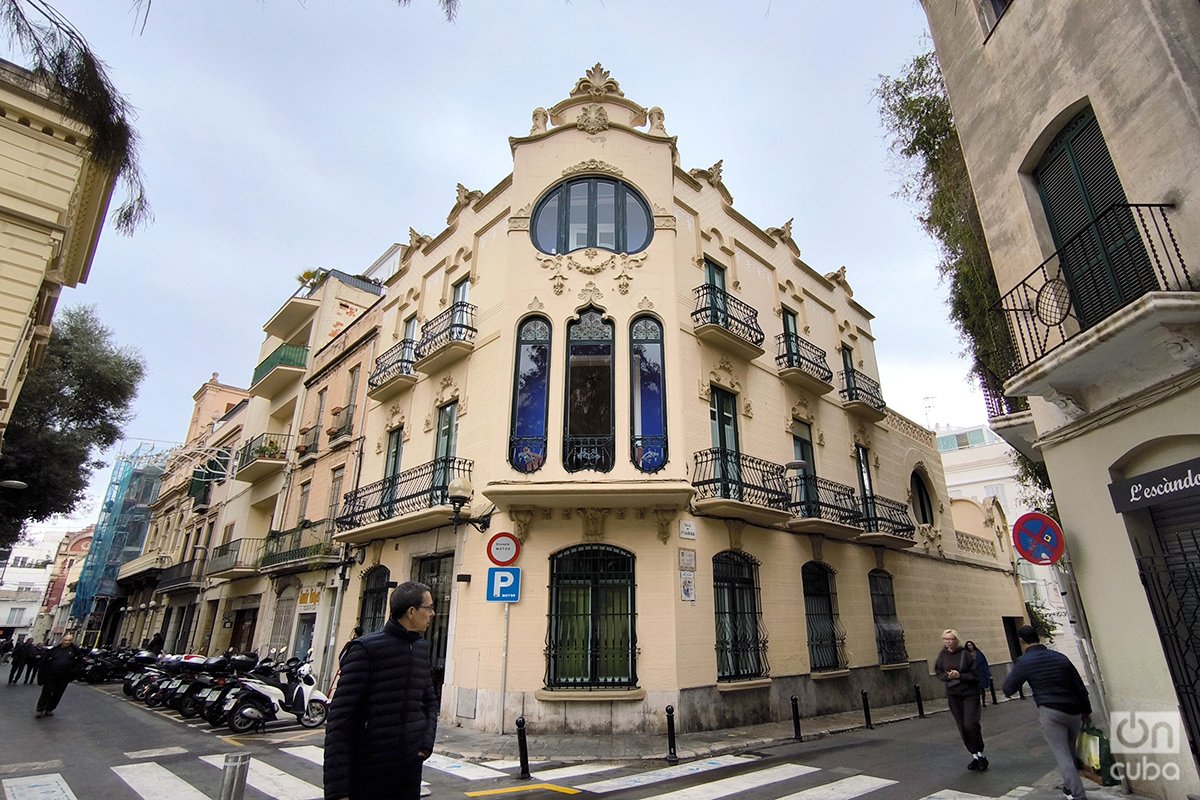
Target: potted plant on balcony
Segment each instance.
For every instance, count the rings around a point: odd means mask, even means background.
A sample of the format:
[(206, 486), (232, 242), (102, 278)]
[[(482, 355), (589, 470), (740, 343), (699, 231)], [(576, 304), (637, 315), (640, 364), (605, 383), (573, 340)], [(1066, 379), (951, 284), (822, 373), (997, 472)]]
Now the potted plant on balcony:
[(255, 452), (256, 457), (263, 458), (278, 458), (281, 452), (280, 444), (274, 440), (266, 440), (256, 447)]

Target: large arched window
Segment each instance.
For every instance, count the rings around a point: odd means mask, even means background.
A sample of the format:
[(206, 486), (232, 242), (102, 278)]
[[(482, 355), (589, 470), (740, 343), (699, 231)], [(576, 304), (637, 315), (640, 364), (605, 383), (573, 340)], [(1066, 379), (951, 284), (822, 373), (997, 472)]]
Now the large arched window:
[(805, 604), (808, 646), (810, 658), (810, 670), (814, 672), (846, 669), (848, 665), (845, 649), (845, 632), (839, 621), (834, 577), (835, 573), (831, 567), (821, 562), (811, 561), (802, 566), (802, 580)]
[(510, 464), (520, 472), (531, 473), (541, 468), (546, 458), (551, 342), (551, 325), (543, 317), (533, 317), (523, 321), (518, 330), (509, 456)]
[(633, 687), (637, 685), (634, 586), (634, 555), (626, 550), (610, 545), (576, 545), (550, 556), (550, 603), (546, 650), (546, 686), (552, 688), (595, 687)]
[(744, 554), (732, 551), (725, 551), (713, 556), (714, 603), (716, 632), (717, 676), (719, 681), (744, 680), (765, 677), (770, 673), (766, 653), (767, 637), (762, 621), (757, 568), (757, 562)]
[(906, 663), (908, 659), (905, 645), (903, 628), (897, 615), (892, 576), (882, 569), (875, 569), (868, 574), (869, 579), (878, 655), (880, 664)]
[(387, 618), (390, 572), (387, 568), (380, 565), (369, 570), (363, 581), (363, 590), (359, 618), (364, 634), (382, 630)]
[(616, 252), (634, 253), (643, 250), (649, 243), (653, 231), (652, 218), (647, 204), (633, 188), (622, 182), (610, 178), (588, 177), (564, 182), (552, 190), (540, 201), (533, 214), (531, 228), (533, 243), (539, 251), (550, 254), (566, 253), (588, 247), (593, 247)]
[(654, 473), (665, 467), (668, 457), (665, 394), (665, 369), (662, 324), (652, 317), (640, 317), (633, 321), (630, 330), (631, 430), (631, 455), (634, 465), (643, 472)]
[(918, 471), (914, 470), (910, 477), (910, 493), (913, 515), (918, 524), (927, 525), (934, 524), (933, 504), (924, 480)]
[(614, 464), (614, 382), (613, 377), (614, 325), (603, 318), (598, 310), (589, 308), (567, 326), (567, 379), (564, 417), (566, 421), (563, 450), (563, 464), (568, 473), (586, 470), (610, 472)]

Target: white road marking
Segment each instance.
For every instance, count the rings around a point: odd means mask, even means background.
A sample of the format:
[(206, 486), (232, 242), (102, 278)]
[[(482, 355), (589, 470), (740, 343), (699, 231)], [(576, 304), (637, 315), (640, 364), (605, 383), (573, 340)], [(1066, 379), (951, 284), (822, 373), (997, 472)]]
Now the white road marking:
[(621, 768), (623, 764), (609, 763), (581, 763), (543, 771), (532, 772), (532, 778), (545, 782), (552, 782), (589, 774), (598, 773)]
[[(483, 767), (484, 766), (502, 770), (507, 770), (520, 767), (520, 760), (513, 760), (501, 759), (496, 760), (482, 762)], [(532, 767), (542, 765), (547, 761), (530, 761), (529, 764)]]
[(789, 763), (766, 768), (655, 796), (649, 800), (716, 800), (732, 795), (736, 795), (753, 789), (820, 771), (818, 768)]
[(480, 780), (500, 777), (507, 778), (511, 776), (507, 773), (480, 765), (462, 761), (444, 756), (433, 754), (424, 762), (425, 766), (436, 770), (468, 780)]
[(305, 746), (297, 746), (280, 748), (281, 751), (323, 767), (324, 759), (324, 748), (311, 745)]
[(165, 748), (151, 749), (123, 753), (126, 757), (132, 759), (149, 758), (153, 758), (187, 753), (188, 749), (181, 747), (169, 747)]
[(923, 800), (993, 800), (993, 798), (986, 796), (946, 789), (944, 789), (920, 799)]
[(726, 755), (641, 773), (576, 786), (577, 789), (599, 793), (605, 793), (635, 786), (645, 785), (670, 780), (678, 777), (697, 774), (731, 765), (756, 760), (750, 757), (731, 755)]
[(3, 779), (2, 784), (6, 800), (79, 800), (59, 773), (54, 773), (42, 775), (8, 779)]
[(849, 777), (820, 786), (804, 790), (784, 797), (778, 800), (852, 800), (863, 795), (895, 784), (896, 781), (865, 775), (858, 775)]
[(0, 765), (0, 774), (11, 774), (19, 772), (28, 772), (60, 769), (63, 765), (61, 758), (42, 762), (34, 762), (16, 763), (4, 765)]
[[(261, 761), (252, 758), (249, 765), (247, 785), (278, 800), (323, 800), (324, 794), (323, 789), (292, 776)], [(224, 755), (211, 755), (200, 759), (219, 768), (223, 768)]]
[(157, 763), (151, 762), (111, 767), (114, 772), (141, 797), (147, 800), (160, 800), (168, 797), (172, 800), (210, 800), (207, 796), (188, 783)]

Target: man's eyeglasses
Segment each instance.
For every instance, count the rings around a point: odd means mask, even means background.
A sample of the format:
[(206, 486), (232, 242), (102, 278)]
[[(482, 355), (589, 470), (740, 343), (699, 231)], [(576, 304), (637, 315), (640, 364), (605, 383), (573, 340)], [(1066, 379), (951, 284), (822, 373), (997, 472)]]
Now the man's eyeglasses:
[(432, 603), (428, 605), (422, 605), (417, 608), (424, 610), (435, 611), (435, 607)]

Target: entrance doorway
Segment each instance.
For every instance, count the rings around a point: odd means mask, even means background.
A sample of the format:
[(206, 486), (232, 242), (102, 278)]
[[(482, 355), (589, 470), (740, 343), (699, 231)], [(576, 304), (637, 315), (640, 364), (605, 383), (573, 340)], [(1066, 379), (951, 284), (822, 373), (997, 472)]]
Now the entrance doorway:
[(445, 675), (451, 591), (453, 576), (453, 553), (417, 559), (414, 565), (414, 579), (429, 586), (435, 607), (437, 612), (427, 632), (431, 647), (433, 662), (433, 677), (439, 700)]
[(248, 652), (252, 650), (258, 613), (258, 607), (248, 609), (241, 609), (235, 612), (233, 631), (231, 639), (231, 648), (236, 652)]

